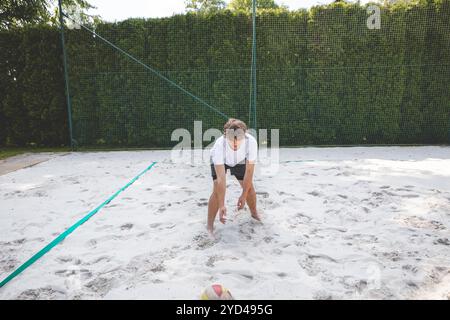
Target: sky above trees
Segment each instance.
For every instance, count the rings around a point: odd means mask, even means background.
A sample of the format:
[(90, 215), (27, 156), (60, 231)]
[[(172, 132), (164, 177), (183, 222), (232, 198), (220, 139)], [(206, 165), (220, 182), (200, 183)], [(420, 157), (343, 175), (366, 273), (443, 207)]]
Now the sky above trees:
[[(133, 17), (163, 17), (185, 12), (186, 5), (184, 0), (169, 0), (159, 1), (137, 0), (129, 0), (125, 1), (121, 0), (90, 0), (89, 3), (98, 8), (91, 12), (97, 14), (107, 21), (118, 21)], [(335, 0), (275, 0), (275, 3), (279, 5), (284, 5), (292, 9), (307, 8), (314, 5), (327, 4), (332, 2)], [(369, 0), (361, 0), (361, 3), (365, 3)], [(352, 2), (357, 2), (354, 0), (349, 0)], [(231, 0), (225, 0), (227, 3)]]

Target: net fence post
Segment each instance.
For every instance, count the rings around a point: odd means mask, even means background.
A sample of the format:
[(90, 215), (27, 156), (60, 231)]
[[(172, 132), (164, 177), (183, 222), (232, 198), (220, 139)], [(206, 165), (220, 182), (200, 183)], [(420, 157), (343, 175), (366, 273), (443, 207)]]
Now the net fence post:
[(67, 58), (65, 45), (64, 26), (64, 21), (62, 11), (62, 0), (58, 0), (59, 14), (60, 28), (61, 42), (62, 46), (63, 62), (64, 69), (65, 89), (66, 100), (68, 116), (69, 133), (70, 139), (70, 146), (72, 150), (74, 150), (74, 146), (72, 120), (71, 102), (70, 98), (69, 83), (67, 63)]
[(253, 28), (252, 51), (252, 85), (253, 89), (252, 93), (253, 95), (252, 104), (253, 110), (254, 124), (254, 128), (257, 135), (257, 124), (256, 103), (257, 94), (256, 87), (256, 81), (257, 83), (256, 74), (256, 4), (257, 0), (252, 0), (252, 24)]

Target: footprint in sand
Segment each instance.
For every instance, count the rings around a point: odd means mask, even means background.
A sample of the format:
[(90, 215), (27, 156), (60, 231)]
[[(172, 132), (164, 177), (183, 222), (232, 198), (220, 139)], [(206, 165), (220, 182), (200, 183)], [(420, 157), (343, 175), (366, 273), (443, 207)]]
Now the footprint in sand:
[(312, 218), (302, 213), (297, 213), (293, 218), (289, 219), (289, 227), (292, 228), (296, 228), (300, 225), (302, 225), (306, 224), (312, 220)]
[(336, 176), (345, 176), (347, 177), (352, 175), (352, 172), (346, 171), (341, 172), (334, 175)]
[(318, 291), (313, 294), (313, 299), (316, 300), (332, 300), (333, 298), (333, 296), (327, 292), (323, 291)]
[(417, 266), (412, 266), (414, 265), (407, 264), (402, 266), (402, 270), (405, 270), (410, 272), (414, 274), (416, 274), (419, 270)]
[(126, 236), (124, 235), (114, 234), (110, 234), (108, 235), (102, 236), (95, 239), (99, 242), (103, 242), (111, 240), (121, 240), (125, 238)]
[(256, 191), (257, 196), (262, 196), (263, 198), (267, 198), (269, 197), (269, 193), (264, 191)]
[(308, 194), (315, 197), (321, 197), (324, 195), (320, 192), (315, 190), (311, 192), (307, 192), (307, 194)]
[(207, 199), (203, 198), (198, 200), (200, 201), (198, 203), (197, 201), (197, 206), (201, 207), (205, 207), (208, 206), (208, 202)]
[(126, 224), (125, 224), (120, 227), (122, 231), (123, 230), (129, 230), (133, 228), (133, 224), (132, 223), (128, 223)]
[(400, 221), (404, 224), (409, 227), (416, 228), (428, 229), (439, 230), (445, 230), (446, 228), (441, 222), (433, 220), (428, 220), (424, 218), (416, 216), (408, 216), (400, 219)]
[(295, 196), (294, 194), (282, 191), (277, 191), (277, 192), (280, 196), (287, 195), (292, 197)]
[(340, 212), (340, 210), (333, 209), (329, 209), (325, 211), (325, 213), (330, 214), (339, 214)]
[(211, 255), (213, 256), (209, 256), (207, 261), (206, 261), (205, 265), (209, 267), (214, 267), (216, 262), (224, 259), (222, 258), (224, 257), (217, 255)]
[(17, 190), (10, 192), (5, 194), (5, 196), (14, 197), (14, 196), (18, 196), (22, 195), (25, 196), (23, 191)]
[(18, 239), (11, 241), (0, 241), (0, 246), (4, 246), (17, 245), (21, 245), (25, 243), (26, 242), (26, 238), (20, 238), (22, 239)]
[(433, 242), (436, 245), (441, 245), (450, 246), (450, 240), (447, 238), (441, 238)]
[(203, 233), (196, 235), (193, 239), (194, 244), (197, 246), (197, 249), (203, 250), (210, 247), (214, 246), (215, 242), (215, 240), (211, 238), (208, 234), (204, 233)]
[(38, 191), (34, 193), (33, 196), (36, 197), (40, 197), (38, 198), (44, 197), (48, 197), (48, 194), (44, 191)]
[(350, 292), (361, 294), (368, 289), (368, 281), (363, 279), (354, 279), (353, 277), (345, 276), (341, 278), (340, 283)]
[(240, 276), (241, 276), (248, 280), (252, 281), (254, 278), (254, 276), (250, 274), (245, 273), (241, 273)]
[(57, 257), (57, 261), (61, 264), (68, 264), (66, 263), (71, 262), (71, 265), (81, 265), (82, 263), (81, 259), (70, 256), (59, 256), (61, 257)]
[(86, 280), (92, 277), (92, 273), (87, 269), (68, 268), (70, 269), (59, 270), (55, 271), (55, 275), (60, 276), (66, 278), (75, 278), (79, 280)]
[[(327, 263), (337, 264), (339, 262), (329, 256), (322, 254), (312, 255), (314, 254), (308, 254), (302, 258), (298, 260), (299, 265), (306, 271), (308, 275), (312, 276), (316, 276), (318, 274), (323, 272), (323, 269), (319, 267), (320, 264)], [(326, 267), (327, 271), (330, 267)]]
[(395, 191), (399, 191), (403, 192), (401, 191), (407, 192), (411, 192), (412, 190), (413, 189), (405, 188), (396, 188)]
[(91, 247), (95, 247), (97, 244), (97, 240), (93, 239), (89, 240), (86, 244), (87, 244), (87, 246)]
[(161, 225), (163, 224), (161, 223), (153, 223), (149, 225), (151, 229), (152, 228), (156, 228), (160, 226)]
[(74, 257), (70, 256), (59, 256), (61, 257), (57, 257), (57, 261), (61, 263), (66, 263), (71, 261), (74, 260)]
[(420, 196), (421, 195), (413, 194), (408, 194), (406, 195), (401, 195), (402, 198), (419, 198)]
[(383, 199), (384, 195), (382, 192), (372, 192), (372, 197), (375, 197), (377, 199)]
[(357, 234), (353, 234), (346, 236), (343, 237), (344, 240), (348, 240), (353, 242), (355, 243), (356, 242), (359, 244), (373, 244), (378, 243), (378, 237), (369, 234), (365, 234), (355, 233)]
[[(391, 252), (386, 252), (382, 253), (382, 256), (394, 262), (395, 262), (399, 261), (403, 259), (399, 252), (393, 251)], [(377, 254), (374, 255), (377, 256)]]
[(102, 297), (105, 295), (113, 288), (115, 281), (113, 278), (100, 277), (96, 277), (98, 278), (92, 280), (86, 284), (85, 285), (86, 288)]
[(66, 296), (66, 292), (58, 288), (54, 288), (54, 287), (49, 286), (47, 287), (35, 289), (29, 289), (24, 291), (18, 295), (17, 300), (53, 300), (64, 299)]
[(5, 272), (10, 272), (14, 270), (19, 264), (19, 261), (13, 258), (6, 258), (8, 259), (4, 259), (0, 260), (1, 270)]
[(164, 272), (167, 270), (165, 263), (168, 259), (172, 259), (175, 255), (173, 251), (169, 250), (164, 250), (157, 252), (151, 252), (141, 255), (134, 257), (129, 263), (126, 268), (126, 275), (130, 277), (135, 278), (139, 280), (143, 279), (147, 279), (154, 276), (155, 273), (159, 273)]
[(118, 203), (113, 203), (115, 204), (109, 204), (104, 207), (106, 208), (113, 208), (122, 206), (122, 205)]
[(272, 243), (272, 242), (274, 238), (270, 236), (265, 236), (264, 238), (263, 236), (263, 241), (268, 244)]
[(272, 200), (263, 200), (262, 202), (262, 206), (265, 210), (266, 209), (272, 210), (277, 208), (281, 206), (279, 203), (275, 202)]
[(88, 265), (94, 265), (101, 262), (110, 262), (112, 258), (113, 257), (107, 256), (100, 256), (102, 257), (95, 258), (95, 259), (91, 261), (86, 263)]

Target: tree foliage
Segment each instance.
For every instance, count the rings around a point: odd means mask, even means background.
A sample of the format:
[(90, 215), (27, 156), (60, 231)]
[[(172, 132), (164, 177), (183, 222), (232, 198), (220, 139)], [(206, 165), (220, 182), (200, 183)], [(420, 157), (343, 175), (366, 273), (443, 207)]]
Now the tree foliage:
[[(58, 21), (57, 12), (58, 0), (2, 0), (0, 3), (0, 29), (9, 29), (13, 28), (39, 24), (53, 24)], [(63, 6), (66, 8), (72, 7), (73, 8), (78, 8), (84, 11), (93, 7), (85, 0), (63, 0)]]
[(185, 3), (187, 11), (190, 11), (200, 13), (209, 13), (217, 11), (222, 10), (226, 7), (226, 5), (225, 1), (221, 0), (185, 0)]
[[(252, 0), (231, 0), (228, 6), (228, 8), (234, 11), (251, 11), (252, 7)], [(258, 9), (275, 9), (280, 8), (280, 6), (276, 4), (274, 0), (258, 0), (256, 4)]]

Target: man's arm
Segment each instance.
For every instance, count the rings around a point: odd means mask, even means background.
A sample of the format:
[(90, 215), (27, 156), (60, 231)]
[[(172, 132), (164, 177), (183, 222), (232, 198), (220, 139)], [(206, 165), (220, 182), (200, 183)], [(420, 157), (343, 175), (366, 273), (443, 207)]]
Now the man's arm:
[(238, 208), (239, 210), (244, 208), (246, 199), (249, 192), (251, 188), (253, 179), (255, 164), (253, 161), (247, 161), (246, 164), (246, 169), (243, 182), (243, 190), (241, 195), (238, 201)]
[(217, 177), (215, 186), (216, 190), (216, 195), (219, 208), (219, 218), (222, 223), (225, 223), (226, 210), (225, 203), (226, 181), (225, 166), (223, 165), (214, 165), (216, 174)]

